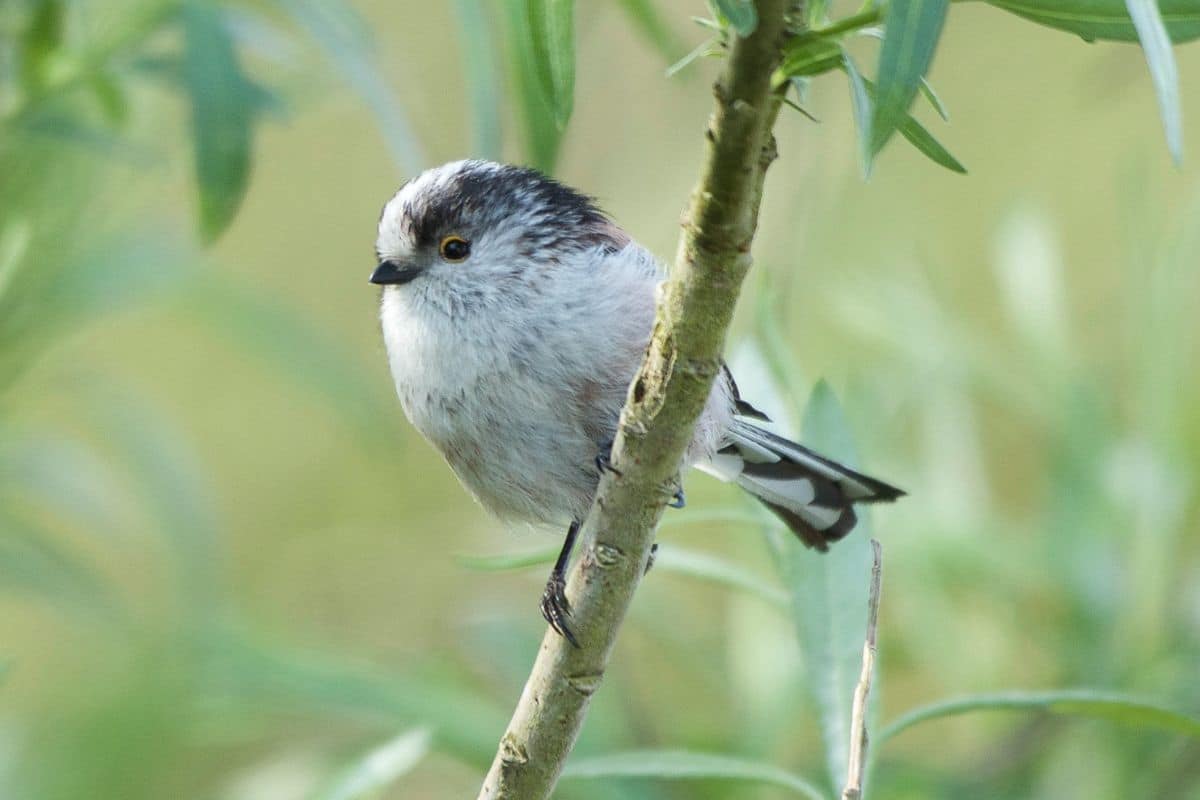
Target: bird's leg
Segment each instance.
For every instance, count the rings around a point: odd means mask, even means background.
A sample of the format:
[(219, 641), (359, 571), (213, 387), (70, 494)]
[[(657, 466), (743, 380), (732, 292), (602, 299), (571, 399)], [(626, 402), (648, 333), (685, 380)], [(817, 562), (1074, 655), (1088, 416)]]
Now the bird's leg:
[(552, 628), (576, 647), (580, 646), (566, 622), (571, 613), (570, 605), (565, 595), (565, 573), (581, 524), (578, 520), (573, 520), (568, 529), (563, 545), (545, 588), (540, 605), (542, 615)]
[(601, 443), (599, 451), (595, 459), (595, 464), (598, 471), (602, 474), (606, 472), (610, 472), (620, 478), (622, 473), (612, 465), (611, 452), (615, 442), (611, 439)]

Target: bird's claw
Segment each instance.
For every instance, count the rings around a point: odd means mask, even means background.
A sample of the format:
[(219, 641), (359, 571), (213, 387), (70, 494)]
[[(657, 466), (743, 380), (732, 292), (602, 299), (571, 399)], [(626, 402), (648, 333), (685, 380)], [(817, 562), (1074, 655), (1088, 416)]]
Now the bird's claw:
[(595, 464), (598, 471), (602, 474), (608, 472), (618, 477), (622, 477), (622, 473), (613, 465), (611, 453), (613, 445), (611, 441), (602, 446), (595, 458)]
[(578, 648), (579, 644), (567, 623), (571, 613), (570, 605), (565, 594), (565, 581), (562, 573), (554, 572), (546, 585), (540, 604), (541, 613), (552, 629), (569, 641), (572, 645)]
[(677, 509), (683, 509), (686, 505), (686, 501), (684, 491), (681, 487), (677, 487), (672, 496), (673, 499), (667, 504), (672, 508)]

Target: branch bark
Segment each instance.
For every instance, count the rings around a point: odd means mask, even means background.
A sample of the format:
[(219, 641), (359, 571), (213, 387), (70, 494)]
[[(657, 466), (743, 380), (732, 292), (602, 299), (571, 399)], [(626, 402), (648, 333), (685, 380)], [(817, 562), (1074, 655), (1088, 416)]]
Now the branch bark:
[(726, 335), (740, 288), (751, 263), (750, 252), (766, 170), (776, 156), (772, 131), (783, 97), (771, 85), (786, 37), (789, 0), (756, 0), (759, 24), (749, 38), (734, 37), (724, 69), (714, 88), (716, 104), (706, 132), (708, 146), (700, 180), (691, 198), (673, 269), (659, 296), (656, 324), (646, 356), (627, 398), (611, 460), (617, 470), (602, 477), (597, 497), (583, 528), (583, 540), (588, 544), (568, 579), (567, 592), (578, 649), (550, 630), (545, 636), (529, 678), (480, 793), (480, 800), (538, 800), (550, 796), (581, 728), (591, 697), (601, 682), (618, 630), (646, 567), (659, 518), (676, 484), (680, 465), (721, 364)]
[(867, 629), (863, 651), (861, 675), (854, 693), (851, 722), (851, 738), (849, 749), (846, 782), (840, 800), (861, 800), (867, 765), (867, 749), (869, 743), (867, 725), (868, 702), (873, 679), (880, 598), (882, 562), (881, 544), (873, 538), (870, 542), (872, 553), (872, 567), (868, 601)]

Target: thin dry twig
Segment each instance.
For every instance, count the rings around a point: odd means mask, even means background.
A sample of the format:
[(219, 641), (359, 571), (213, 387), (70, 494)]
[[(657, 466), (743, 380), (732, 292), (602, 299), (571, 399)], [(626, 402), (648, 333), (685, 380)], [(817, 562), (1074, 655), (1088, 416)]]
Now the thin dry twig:
[(863, 784), (867, 761), (868, 735), (866, 718), (869, 695), (872, 682), (876, 649), (876, 637), (880, 598), (882, 561), (880, 543), (872, 538), (871, 545), (873, 558), (868, 604), (867, 632), (862, 657), (862, 670), (854, 694), (851, 722), (851, 738), (849, 751), (847, 780), (841, 795), (842, 800), (860, 800), (863, 792)]

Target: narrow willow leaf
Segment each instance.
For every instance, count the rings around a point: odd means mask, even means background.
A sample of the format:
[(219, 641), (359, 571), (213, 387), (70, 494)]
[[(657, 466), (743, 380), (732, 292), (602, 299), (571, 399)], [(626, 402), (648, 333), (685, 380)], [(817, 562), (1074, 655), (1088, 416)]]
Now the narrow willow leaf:
[(106, 448), (127, 467), (158, 530), (170, 548), (174, 576), (170, 585), (179, 593), (181, 610), (189, 616), (188, 623), (198, 629), (223, 612), (216, 513), (195, 454), (179, 429), (154, 406), (133, 392), (117, 385), (109, 385), (92, 391), (82, 415), (97, 429), (104, 431)]
[(1126, 0), (1127, 8), (1135, 26), (1148, 64), (1154, 86), (1169, 151), (1176, 164), (1181, 164), (1183, 156), (1183, 127), (1178, 72), (1170, 40), (1161, 15), (1157, 0)]
[(967, 174), (967, 169), (919, 123), (913, 117), (908, 117), (898, 128), (902, 135), (920, 152), (936, 163), (954, 172), (961, 174)]
[[(991, 5), (1010, 12), (1041, 25), (1074, 33), (1088, 41), (1109, 40), (1135, 42), (1139, 40), (1138, 32), (1124, 0), (985, 0)], [(1200, 37), (1200, 7), (1192, 0), (1162, 0), (1158, 5), (1163, 22), (1172, 41), (1179, 43)]]
[(248, 82), (239, 65), (231, 37), (222, 20), (218, 6), (196, 0), (183, 5), (182, 13), (185, 47), (184, 76), (191, 107), (194, 165), (199, 194), (199, 226), (202, 239), (207, 242), (215, 240), (228, 227), (240, 206), (248, 185), (254, 118), (254, 105)]
[(205, 697), (255, 711), (284, 710), (293, 715), (298, 710), (312, 710), (322, 719), (353, 718), (381, 721), (393, 726), (429, 726), (438, 750), (485, 769), (495, 754), (494, 731), (503, 730), (511, 711), (496, 704), (489, 695), (465, 679), (460, 671), (435, 662), (424, 669), (410, 668), (401, 673), (384, 673), (338, 657), (276, 642), (253, 632), (214, 625), (203, 633)]
[(680, 59), (668, 67), (665, 74), (669, 78), (677, 74), (700, 58), (709, 56), (720, 52), (719, 44), (714, 40), (709, 40), (702, 43)]
[(926, 78), (922, 78), (920, 84), (920, 89), (922, 94), (942, 119), (944, 121), (949, 121), (949, 115), (948, 110), (939, 96)]
[(123, 88), (113, 75), (101, 70), (95, 73), (89, 78), (88, 85), (93, 95), (109, 123), (120, 126), (127, 120), (129, 113), (127, 100)]
[(699, 579), (756, 596), (770, 604), (785, 609), (789, 608), (789, 594), (773, 585), (770, 580), (714, 555), (663, 543), (659, 545), (654, 563), (654, 569)]
[(472, 137), (472, 151), (475, 156), (497, 161), (501, 155), (500, 88), (496, 80), (498, 65), (492, 35), (492, 27), (482, 0), (456, 0), (455, 4), (458, 14), (468, 89), (470, 94), (473, 124)]
[(62, 43), (63, 33), (64, 3), (60, 0), (43, 0), (37, 3), (20, 48), (21, 58), (21, 78), (26, 92), (37, 93), (47, 81), (50, 64), (54, 55)]
[(525, 0), (502, 0), (506, 15), (506, 33), (510, 84), (517, 97), (525, 135), (527, 156), (534, 166), (547, 173), (553, 172), (561, 144), (562, 132), (549, 106), (544, 100), (533, 52), (533, 37), (530, 27)]
[(325, 52), (330, 61), (341, 74), (348, 86), (359, 94), (375, 116), (395, 162), (406, 175), (416, 175), (427, 163), (421, 146), (401, 105), (376, 63), (371, 35), (365, 24), (349, 6), (340, 0), (274, 0), (278, 5), (294, 19)]
[(843, 65), (848, 78), (851, 94), (851, 100), (858, 141), (860, 166), (864, 180), (870, 177), (873, 158), (871, 147), (872, 102), (867, 91), (865, 81), (849, 53), (843, 50)]
[(635, 27), (662, 55), (671, 64), (683, 49), (683, 45), (659, 13), (653, 0), (618, 0), (621, 6)]
[(50, 526), (58, 529), (62, 525), (91, 539), (103, 537), (118, 538), (128, 531), (128, 522), (119, 511), (128, 495), (122, 489), (119, 475), (102, 456), (76, 439), (35, 430), (4, 427), (0, 441), (0, 504), (12, 503), (21, 508), (38, 511), (38, 520), (60, 524)]
[(64, 610), (95, 618), (118, 619), (119, 603), (111, 588), (87, 561), (80, 559), (56, 543), (52, 534), (30, 515), (16, 513), (12, 503), (7, 503), (0, 511), (0, 593), (15, 592), (32, 595), (50, 602)]
[(842, 48), (838, 43), (815, 35), (801, 35), (794, 38), (789, 44), (785, 52), (784, 57), (773, 81), (778, 85), (785, 79), (818, 75), (840, 67), (843, 61)]
[[(966, 175), (967, 169), (918, 122), (909, 115), (905, 115), (905, 119), (900, 124), (899, 131), (917, 150), (936, 163), (954, 172)], [(874, 97), (875, 87), (871, 81), (863, 79), (869, 93)]]
[(524, 0), (532, 47), (531, 53), (535, 70), (544, 100), (549, 106), (558, 129), (564, 131), (573, 109), (575, 70), (574, 0)]
[(808, 29), (819, 29), (828, 26), (828, 16), (829, 0), (809, 0), (804, 7), (805, 17)]
[(359, 361), (305, 316), (265, 294), (247, 289), (217, 275), (205, 275), (191, 286), (186, 298), (187, 309), (216, 334), (227, 337), (240, 352), (259, 357), (261, 363), (315, 398), (325, 401), (359, 435), (364, 445), (373, 447), (381, 445), (380, 426), (396, 418), (391, 412), (391, 399), (370, 377)]
[(1183, 713), (1160, 704), (1132, 696), (1095, 690), (1080, 689), (1037, 692), (1019, 691), (969, 696), (945, 701), (918, 708), (901, 716), (878, 733), (878, 741), (883, 742), (921, 723), (942, 718), (980, 711), (1015, 711), (1030, 710), (1100, 719), (1138, 728), (1163, 730), (1200, 739), (1200, 717)]
[(757, 10), (752, 0), (715, 0), (714, 5), (720, 17), (732, 27), (740, 37), (744, 38), (750, 36), (758, 26)]
[(721, 508), (722, 507), (692, 510), (690, 509), (678, 514), (673, 513), (664, 517), (660, 523), (660, 529), (683, 525), (694, 525), (718, 522), (723, 523), (733, 523), (739, 525), (760, 525), (767, 521), (776, 521), (775, 516), (768, 514), (762, 514), (741, 507)]
[[(798, 629), (808, 686), (820, 716), (830, 786), (838, 787), (847, 774), (848, 749), (854, 690), (861, 671), (861, 656), (867, 621), (866, 611), (872, 561), (870, 520), (864, 516), (851, 534), (826, 553), (815, 553), (803, 547), (794, 537), (789, 537), (782, 550), (784, 574), (792, 593), (794, 621)], [(804, 443), (852, 468), (858, 460), (850, 431), (838, 401), (826, 382), (817, 382), (805, 409), (802, 427)]]
[(468, 569), (485, 572), (495, 572), (516, 570), (538, 565), (553, 563), (561, 549), (560, 544), (548, 548), (522, 553), (487, 555), (458, 555), (455, 559), (460, 565)]
[(426, 728), (418, 728), (406, 732), (371, 750), (358, 759), (335, 783), (329, 790), (318, 795), (319, 800), (360, 800), (376, 797), (380, 791), (411, 770), (430, 752), (432, 741), (431, 731)]
[(875, 103), (871, 137), (873, 153), (878, 153), (907, 117), (907, 113), (919, 88), (921, 79), (928, 72), (949, 7), (949, 0), (891, 0), (886, 11), (886, 28), (879, 58), (877, 82), (878, 88)]
[(0, 311), (4, 308), (4, 303), (8, 289), (13, 283), (29, 250), (33, 232), (33, 226), (28, 218), (12, 214), (4, 223), (0, 231)]
[(769, 764), (722, 755), (684, 751), (669, 751), (643, 750), (586, 758), (575, 758), (568, 763), (563, 773), (563, 779), (605, 778), (644, 778), (664, 780), (727, 780), (762, 783), (786, 789), (809, 800), (824, 800), (824, 796), (818, 788), (801, 777)]
[(53, 267), (26, 257), (13, 272), (2, 278), (9, 286), (0, 297), (0, 390), (9, 385), (58, 337), (79, 331), (97, 318), (118, 313), (153, 295), (175, 287), (188, 266), (179, 244), (168, 245), (168, 232), (161, 232), (152, 238), (143, 233), (139, 238), (112, 241), (101, 238), (90, 242), (78, 252), (69, 252)]

